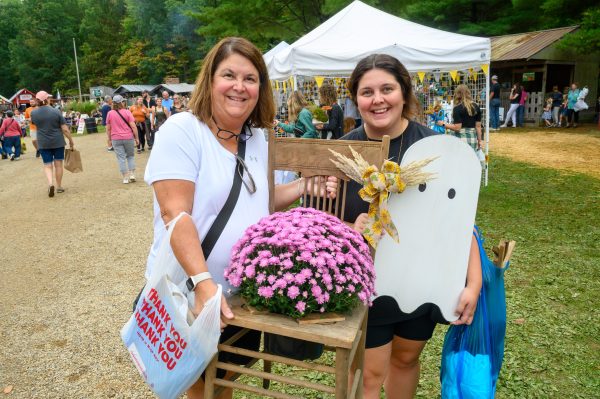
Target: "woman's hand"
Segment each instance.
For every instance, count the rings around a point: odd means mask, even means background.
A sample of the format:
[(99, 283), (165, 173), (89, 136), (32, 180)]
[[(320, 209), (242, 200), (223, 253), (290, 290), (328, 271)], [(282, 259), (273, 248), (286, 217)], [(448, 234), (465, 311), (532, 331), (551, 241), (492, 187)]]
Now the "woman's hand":
[(134, 139), (135, 145), (136, 147), (139, 146), (140, 142), (139, 144), (139, 139), (137, 138)]
[[(199, 283), (195, 289), (195, 305), (192, 311), (196, 317), (201, 313), (205, 303), (213, 297), (216, 293), (218, 288), (211, 278)], [(227, 326), (229, 320), (233, 319), (234, 315), (229, 306), (223, 294), (221, 300), (221, 331)]]
[(459, 315), (459, 319), (450, 324), (457, 325), (462, 325), (464, 324), (469, 325), (472, 323), (475, 311), (477, 306), (477, 302), (480, 294), (480, 290), (477, 290), (468, 286), (463, 289), (460, 297), (459, 304), (455, 312), (456, 315)]
[(367, 225), (369, 218), (367, 213), (361, 213), (357, 218), (354, 223), (352, 227), (353, 229), (361, 234), (363, 233)]
[[(324, 197), (326, 196), (331, 199), (335, 199), (336, 197), (338, 186), (338, 179), (333, 176), (324, 177), (326, 176), (318, 176), (313, 178), (309, 178), (307, 182), (307, 192), (315, 196)], [(303, 180), (298, 182), (300, 188), (298, 191), (301, 195), (301, 189), (304, 184)], [(314, 180), (318, 180), (316, 185), (313, 189), (313, 184)]]
[(444, 122), (440, 120), (435, 123), (439, 126), (444, 126)]
[(324, 123), (317, 123), (316, 125), (315, 123), (315, 128), (318, 130), (322, 130), (324, 125), (322, 124)]

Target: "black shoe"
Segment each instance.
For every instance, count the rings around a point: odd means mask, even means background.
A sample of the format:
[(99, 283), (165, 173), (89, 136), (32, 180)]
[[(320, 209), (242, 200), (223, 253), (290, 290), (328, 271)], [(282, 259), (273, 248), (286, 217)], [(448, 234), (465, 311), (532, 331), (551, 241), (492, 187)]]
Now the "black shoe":
[(50, 185), (48, 189), (48, 195), (49, 197), (53, 197), (54, 195), (55, 189), (54, 185)]
[(1, 157), (2, 159), (6, 159), (9, 157), (7, 155), (3, 153)]
[(41, 156), (39, 150), (37, 150), (36, 153), (36, 158), (39, 158)]

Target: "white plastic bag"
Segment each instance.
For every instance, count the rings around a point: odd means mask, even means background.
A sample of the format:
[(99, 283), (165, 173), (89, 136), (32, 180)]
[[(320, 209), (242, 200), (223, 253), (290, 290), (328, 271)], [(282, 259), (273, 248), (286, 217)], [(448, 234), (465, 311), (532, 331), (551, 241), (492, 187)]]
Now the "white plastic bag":
[(171, 234), (178, 220), (185, 214), (181, 214), (170, 223), (171, 225), (161, 244), (152, 274), (141, 295), (133, 314), (121, 331), (121, 337), (131, 356), (133, 362), (146, 383), (162, 399), (175, 399), (196, 382), (216, 352), (220, 334), (220, 312), (222, 289), (220, 285), (214, 297), (207, 301), (202, 311), (194, 321), (184, 291), (179, 287), (182, 274), (187, 277), (172, 252), (170, 245)]
[(573, 108), (575, 112), (577, 112), (588, 109), (588, 105), (586, 104), (584, 100), (580, 99), (574, 104)]

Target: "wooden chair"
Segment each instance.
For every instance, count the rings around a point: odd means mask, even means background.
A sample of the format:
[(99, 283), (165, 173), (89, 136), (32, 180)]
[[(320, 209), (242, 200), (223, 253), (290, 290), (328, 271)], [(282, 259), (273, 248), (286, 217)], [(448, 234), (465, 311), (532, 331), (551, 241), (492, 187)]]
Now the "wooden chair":
[[(356, 308), (345, 320), (330, 324), (302, 324), (288, 317), (269, 313), (254, 313), (242, 306), (240, 298), (234, 297), (230, 303), (235, 317), (229, 324), (244, 328), (240, 332), (227, 341), (217, 347), (221, 351), (247, 356), (253, 359), (246, 367), (218, 361), (217, 356), (213, 358), (206, 370), (205, 379), (205, 399), (213, 399), (220, 390), (218, 387), (238, 389), (267, 397), (286, 399), (301, 398), (280, 392), (268, 390), (270, 381), (277, 381), (284, 384), (299, 386), (317, 391), (335, 395), (336, 399), (363, 398), (362, 378), (367, 320), (367, 308), (363, 306)], [(298, 172), (306, 180), (316, 180), (320, 176), (336, 176), (339, 180), (337, 196), (335, 201), (328, 199), (309, 195), (307, 183), (301, 188), (303, 205), (322, 210), (343, 219), (348, 179), (330, 160), (332, 157), (329, 148), (350, 157), (349, 144), (370, 163), (380, 167), (389, 150), (389, 137), (385, 136), (382, 142), (370, 141), (341, 141), (276, 137), (271, 130), (269, 137), (269, 174), (270, 212), (274, 211), (273, 195), (274, 191), (274, 171), (283, 170)], [(276, 355), (237, 348), (232, 345), (251, 329), (323, 344), (327, 350), (335, 351), (335, 367), (304, 361), (300, 361)], [(276, 362), (301, 368), (335, 375), (335, 387), (329, 386), (292, 377), (278, 375), (271, 372), (271, 362)], [(244, 384), (238, 381), (216, 378), (217, 369), (233, 372), (236, 378), (241, 375), (256, 377), (263, 380), (262, 388)], [(351, 365), (354, 365), (355, 371), (352, 387), (348, 387)], [(263, 360), (263, 371), (249, 368), (259, 360)]]

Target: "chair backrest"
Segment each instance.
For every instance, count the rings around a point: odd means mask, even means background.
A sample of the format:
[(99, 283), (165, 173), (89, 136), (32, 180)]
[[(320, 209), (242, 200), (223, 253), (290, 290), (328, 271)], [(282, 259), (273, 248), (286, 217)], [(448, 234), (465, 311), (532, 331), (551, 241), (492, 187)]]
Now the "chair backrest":
[[(305, 178), (305, 184), (301, 189), (303, 201), (303, 206), (321, 210), (338, 217), (343, 220), (348, 179), (331, 161), (333, 157), (329, 149), (333, 150), (348, 157), (352, 158), (349, 145), (356, 151), (370, 164), (380, 167), (388, 155), (390, 141), (389, 136), (384, 136), (383, 141), (358, 141), (309, 139), (282, 137), (275, 137), (274, 131), (270, 130), (268, 147), (269, 207), (270, 212), (274, 213), (274, 175), (276, 170), (292, 171), (298, 173)], [(308, 182), (310, 178), (315, 182), (321, 176), (334, 176), (339, 179), (338, 190), (335, 200), (317, 196), (309, 195), (308, 188)]]

